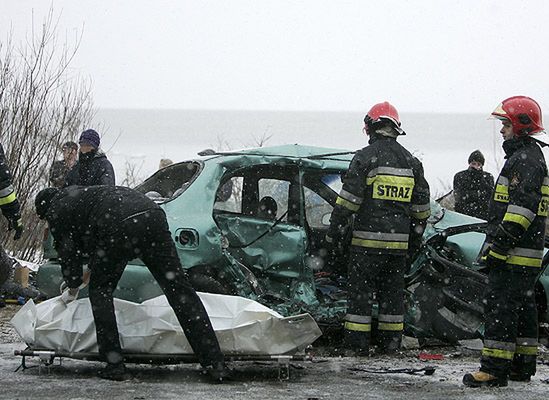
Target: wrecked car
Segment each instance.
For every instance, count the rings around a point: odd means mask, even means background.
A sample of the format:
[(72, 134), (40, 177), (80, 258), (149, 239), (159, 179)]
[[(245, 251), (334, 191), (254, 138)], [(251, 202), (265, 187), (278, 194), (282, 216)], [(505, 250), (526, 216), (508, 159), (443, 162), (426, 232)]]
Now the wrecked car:
[[(136, 188), (159, 204), (165, 210), (178, 253), (192, 283), (198, 291), (236, 295), (256, 300), (286, 316), (308, 311), (323, 328), (339, 327), (346, 310), (345, 276), (346, 253), (327, 255), (325, 239), (331, 213), (342, 185), (341, 178), (347, 169), (354, 153), (350, 151), (297, 145), (286, 145), (220, 153), (210, 151), (200, 158), (171, 165), (158, 171)], [(485, 223), (481, 220), (446, 210), (433, 200), (431, 207), (431, 217), (424, 235), (424, 244), (412, 263), (407, 278), (405, 330), (407, 334), (421, 338), (434, 337), (448, 342), (479, 337), (482, 333), (482, 299), (487, 283), (487, 274), (475, 261), (484, 239)], [(139, 259), (128, 264), (115, 293), (115, 297), (140, 303), (163, 293)], [(49, 296), (58, 296), (62, 278), (55, 252), (48, 242), (44, 254), (47, 261), (37, 272), (37, 286)], [(546, 256), (535, 288), (541, 322), (548, 322), (549, 273), (546, 268), (548, 260)]]

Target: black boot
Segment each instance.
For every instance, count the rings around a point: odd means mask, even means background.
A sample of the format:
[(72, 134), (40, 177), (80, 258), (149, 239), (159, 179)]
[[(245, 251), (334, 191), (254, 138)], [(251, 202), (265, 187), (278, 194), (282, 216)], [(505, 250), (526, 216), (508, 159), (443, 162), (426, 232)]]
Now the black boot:
[(513, 371), (511, 371), (509, 375), (509, 380), (513, 381), (522, 382), (530, 382), (531, 380), (531, 375), (526, 373), (522, 373)]
[(232, 372), (227, 366), (224, 362), (218, 362), (213, 365), (209, 365), (204, 368), (204, 373), (207, 374), (210, 379), (213, 383), (222, 383), (231, 380), (232, 376)]
[(128, 371), (123, 363), (118, 364), (107, 364), (103, 369), (98, 372), (98, 376), (103, 379), (111, 380), (116, 381), (123, 381), (131, 379), (132, 377), (131, 373)]
[(343, 339), (343, 344), (344, 354), (341, 356), (347, 356), (351, 357), (356, 356), (365, 357), (369, 356), (369, 347), (370, 337), (369, 332), (352, 331), (345, 329)]

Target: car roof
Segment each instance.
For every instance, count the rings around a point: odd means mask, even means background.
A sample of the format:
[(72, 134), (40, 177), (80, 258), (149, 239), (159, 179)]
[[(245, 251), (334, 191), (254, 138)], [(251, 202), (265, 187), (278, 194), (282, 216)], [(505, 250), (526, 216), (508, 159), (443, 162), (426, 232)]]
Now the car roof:
[(346, 161), (350, 161), (352, 158), (355, 152), (350, 150), (319, 147), (296, 144), (289, 144), (286, 145), (263, 147), (220, 152), (211, 151), (205, 154), (212, 156), (211, 158), (231, 156), (243, 156), (247, 155), (258, 156), (265, 156), (313, 159), (328, 159)]

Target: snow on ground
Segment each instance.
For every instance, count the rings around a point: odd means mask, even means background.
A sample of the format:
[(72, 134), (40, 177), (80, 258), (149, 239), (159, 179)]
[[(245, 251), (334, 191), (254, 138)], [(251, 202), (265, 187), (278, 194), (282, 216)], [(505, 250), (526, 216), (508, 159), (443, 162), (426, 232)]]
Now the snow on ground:
[[(61, 366), (57, 360), (53, 366), (39, 368), (37, 358), (27, 359), (28, 370), (15, 372), (22, 359), (13, 355), (14, 350), (25, 348), (7, 323), (18, 307), (11, 305), (0, 311), (0, 399), (106, 399), (138, 400), (147, 399), (305, 399), (401, 399), (405, 396), (416, 399), (472, 399), (476, 400), (501, 399), (546, 399), (549, 392), (549, 384), (543, 381), (549, 379), (549, 365), (539, 365), (538, 373), (530, 384), (510, 382), (509, 387), (483, 390), (466, 388), (460, 383), (464, 373), (474, 371), (478, 366), (478, 353), (461, 348), (445, 347), (422, 349), (430, 353), (441, 353), (445, 356), (444, 360), (423, 362), (417, 358), (418, 350), (408, 350), (397, 356), (373, 358), (345, 358), (317, 356), (313, 362), (293, 363), (290, 369), (290, 380), (280, 381), (276, 363), (232, 363), (235, 370), (234, 380), (223, 385), (212, 385), (201, 375), (196, 365), (161, 366), (128, 365), (135, 376), (133, 380), (125, 382), (112, 382), (101, 380), (95, 376), (102, 363), (63, 359)], [(436, 367), (434, 375), (381, 374), (351, 370), (356, 369), (380, 370), (386, 368), (422, 368), (428, 365)], [(327, 354), (321, 349), (312, 349), (319, 354)], [(549, 359), (549, 354), (543, 354), (541, 358)]]

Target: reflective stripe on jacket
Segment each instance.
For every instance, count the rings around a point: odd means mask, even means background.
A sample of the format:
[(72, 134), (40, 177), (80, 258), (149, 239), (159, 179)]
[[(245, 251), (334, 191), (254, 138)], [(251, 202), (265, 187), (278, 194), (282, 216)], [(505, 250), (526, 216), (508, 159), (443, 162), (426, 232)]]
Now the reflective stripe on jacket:
[[(331, 224), (328, 234), (329, 239), (340, 236), (350, 227), (350, 216), (355, 214), (352, 245), (378, 254), (391, 253), (406, 253), (411, 242), (418, 243), (417, 237), (421, 238), (424, 224), (430, 213), (429, 187), (424, 177), (422, 164), (393, 138), (375, 136), (370, 138), (370, 145), (357, 151), (343, 180), (343, 187), (339, 194), (331, 218)], [(417, 224), (418, 229), (414, 229)]]
[(505, 141), (503, 145), (507, 159), (497, 180), (490, 206), (489, 223), (487, 242), (491, 244), (490, 255), (505, 261), (508, 265), (524, 267), (540, 267), (543, 255), (545, 231), (545, 220), (548, 214), (549, 196), (549, 180), (547, 168), (543, 154), (540, 148), (532, 138), (517, 138)]
[(12, 176), (9, 170), (6, 160), (4, 150), (0, 143), (0, 208), (5, 216), (9, 218), (19, 218), (20, 207), (12, 182)]

